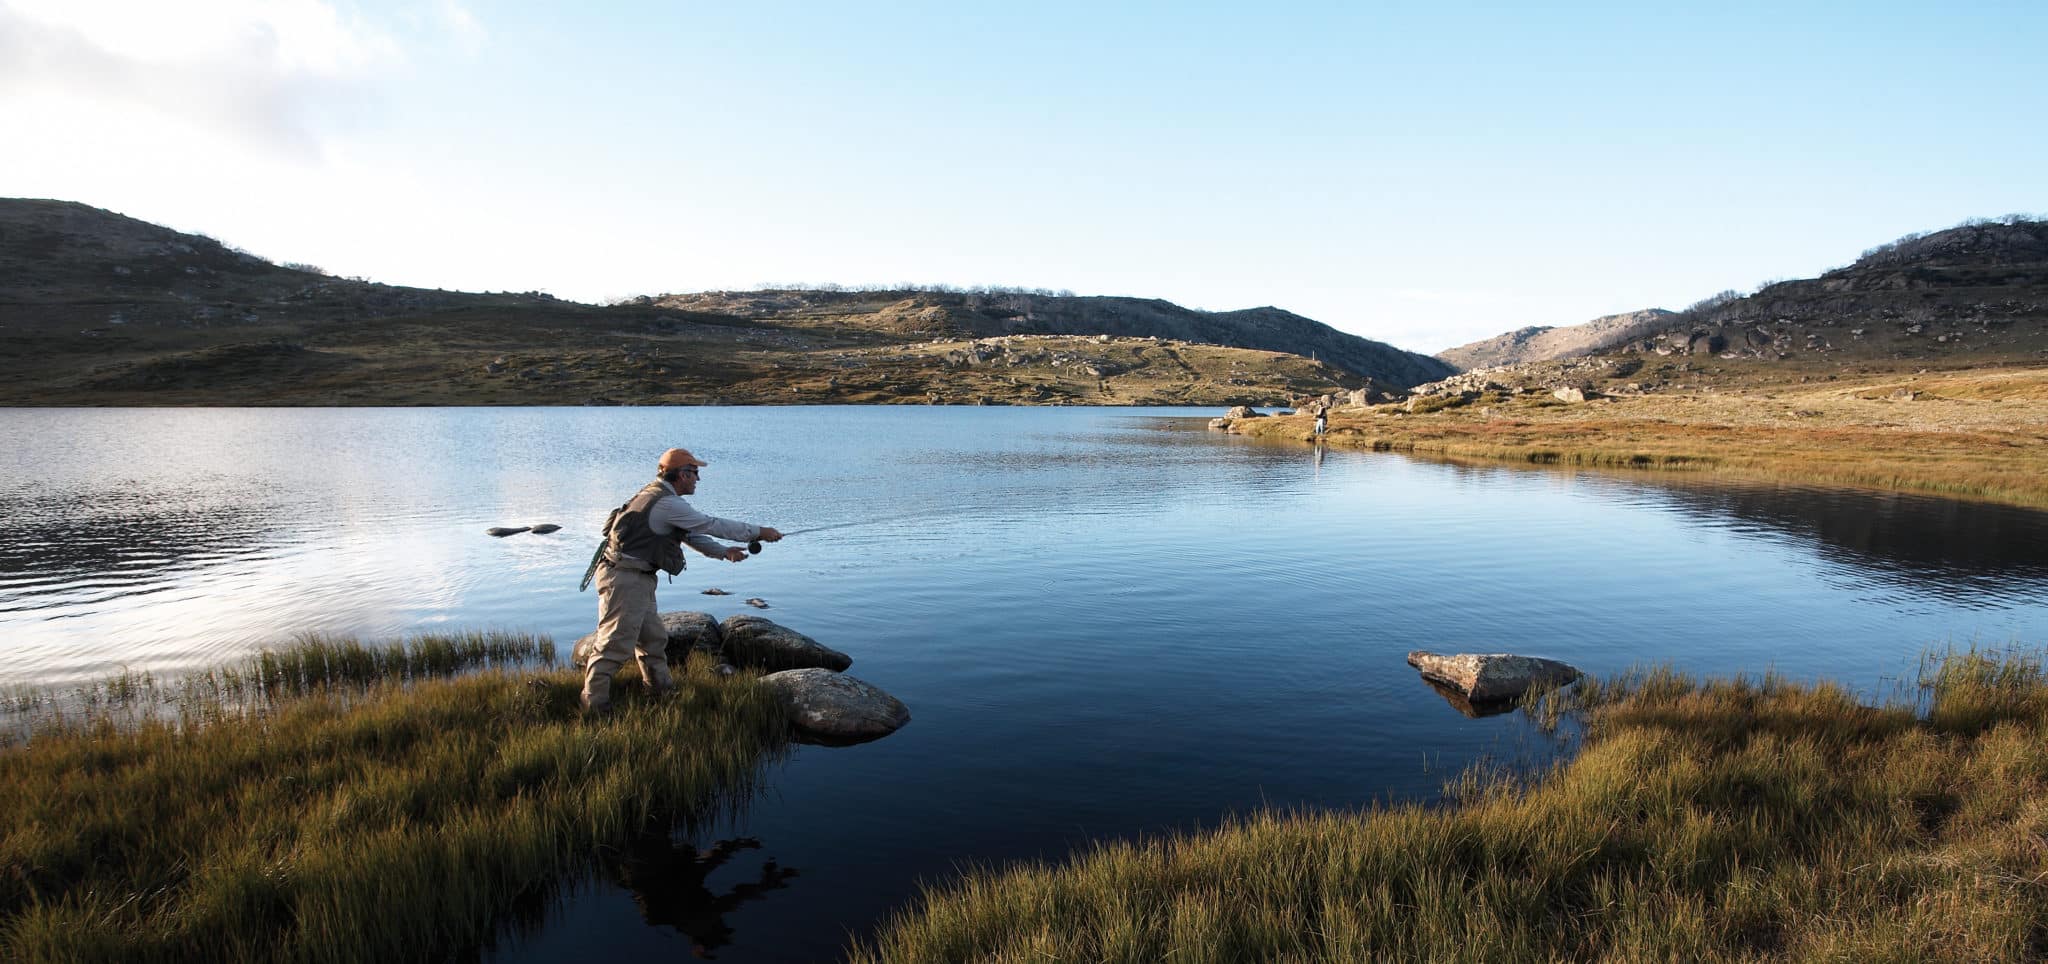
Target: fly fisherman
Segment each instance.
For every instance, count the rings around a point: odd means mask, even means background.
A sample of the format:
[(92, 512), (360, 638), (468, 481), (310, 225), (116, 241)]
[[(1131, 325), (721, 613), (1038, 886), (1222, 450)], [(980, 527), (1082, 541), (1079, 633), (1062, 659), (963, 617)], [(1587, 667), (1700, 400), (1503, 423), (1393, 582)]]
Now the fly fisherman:
[(598, 565), (599, 618), (597, 651), (587, 666), (581, 698), (586, 715), (601, 715), (609, 711), (613, 677), (629, 656), (636, 658), (647, 686), (659, 697), (675, 689), (666, 660), (667, 632), (659, 616), (655, 598), (656, 571), (678, 574), (684, 569), (683, 543), (707, 556), (740, 563), (749, 555), (743, 547), (723, 545), (715, 540), (779, 542), (783, 534), (776, 529), (705, 515), (681, 497), (694, 494), (704, 462), (683, 448), (672, 448), (659, 457), (656, 480), (649, 483), (615, 513), (607, 526), (607, 540)]

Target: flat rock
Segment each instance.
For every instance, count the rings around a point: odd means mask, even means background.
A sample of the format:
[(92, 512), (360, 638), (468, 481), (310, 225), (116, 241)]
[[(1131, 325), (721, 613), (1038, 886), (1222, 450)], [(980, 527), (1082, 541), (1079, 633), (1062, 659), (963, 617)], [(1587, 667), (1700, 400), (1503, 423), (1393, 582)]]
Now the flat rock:
[(1575, 682), (1582, 674), (1575, 667), (1553, 660), (1507, 654), (1441, 654), (1415, 650), (1407, 655), (1408, 664), (1418, 669), (1425, 678), (1456, 690), (1474, 704), (1516, 699), (1531, 688), (1557, 688)]
[(815, 668), (838, 672), (848, 669), (852, 661), (850, 656), (825, 646), (805, 635), (758, 616), (734, 615), (726, 619), (719, 628), (726, 659), (736, 665), (765, 669), (770, 671)]
[[(722, 655), (722, 635), (718, 624), (708, 613), (685, 611), (660, 613), (660, 618), (669, 635), (665, 654), (670, 664), (682, 664), (693, 650)], [(582, 669), (596, 653), (598, 634), (593, 632), (578, 639), (572, 649), (571, 666)]]
[(889, 735), (909, 721), (910, 713), (901, 701), (864, 681), (821, 668), (807, 668), (775, 672), (761, 678), (761, 683), (773, 689), (782, 701), (793, 724), (803, 732), (837, 742), (859, 742)]
[(535, 534), (546, 534), (558, 531), (562, 528), (560, 525), (548, 523), (531, 526), (530, 531)]
[(487, 534), (496, 537), (504, 537), (529, 531), (529, 527), (491, 527), (486, 530)]

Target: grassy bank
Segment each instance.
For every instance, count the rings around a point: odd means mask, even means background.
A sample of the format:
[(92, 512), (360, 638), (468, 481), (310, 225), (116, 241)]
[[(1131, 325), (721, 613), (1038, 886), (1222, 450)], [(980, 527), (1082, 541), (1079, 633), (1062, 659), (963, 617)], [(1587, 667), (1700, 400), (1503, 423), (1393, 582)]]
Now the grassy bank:
[[(0, 755), (0, 959), (24, 962), (98, 960), (403, 960), (444, 958), (484, 944), (509, 907), (535, 903), (603, 846), (670, 815), (711, 811), (743, 797), (784, 744), (785, 717), (746, 675), (721, 679), (699, 663), (679, 677), (679, 698), (656, 703), (623, 684), (614, 715), (595, 725), (578, 720), (578, 679), (568, 670), (518, 668), (522, 662), (551, 664), (553, 644), (526, 636), (425, 637), (393, 648), (322, 642), (259, 657), (244, 666), (170, 684), (130, 677), (94, 688)], [(54, 710), (17, 695), (16, 710)]]
[[(1337, 410), (1331, 417), (1326, 444), (1448, 458), (1631, 469), (1681, 470), (1746, 478), (1850, 486), (2048, 507), (2048, 369), (1869, 376), (1811, 384), (1742, 385), (1726, 390), (1607, 399), (1567, 405), (1541, 393), (1514, 398), (1497, 395), (1416, 413), (1394, 406)], [(1239, 420), (1236, 430), (1251, 438), (1310, 439), (1308, 416)]]
[(1639, 674), (1566, 692), (1539, 712), (1574, 714), (1587, 728), (1581, 754), (1528, 782), (1470, 774), (1453, 785), (1450, 805), (1394, 807), (1337, 815), (1256, 814), (1212, 833), (1106, 845), (1065, 865), (976, 872), (930, 893), (852, 955), (858, 961), (1758, 960), (2036, 961), (2048, 953), (2048, 679), (2035, 659), (1964, 654), (1931, 663), (1918, 698), (1867, 708), (1836, 687), (1768, 681), (1699, 681), (1665, 673)]

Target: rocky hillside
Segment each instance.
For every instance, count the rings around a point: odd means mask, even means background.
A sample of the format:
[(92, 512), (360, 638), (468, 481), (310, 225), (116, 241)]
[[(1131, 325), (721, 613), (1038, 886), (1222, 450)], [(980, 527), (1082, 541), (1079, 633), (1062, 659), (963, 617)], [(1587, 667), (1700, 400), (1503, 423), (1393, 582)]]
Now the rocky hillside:
[[(0, 404), (486, 404), (899, 403), (1231, 405), (1357, 388), (1368, 380), (1341, 365), (1360, 365), (1383, 383), (1411, 383), (1440, 363), (1346, 335), (1275, 309), (1213, 314), (1133, 299), (896, 296), (777, 292), (649, 298), (611, 307), (564, 302), (536, 292), (483, 294), (400, 287), (332, 277), (309, 265), (277, 265), (220, 243), (72, 202), (0, 199)], [(1300, 342), (1303, 354), (1246, 346)]]
[(1696, 355), (1773, 360), (1802, 358), (1974, 364), (1989, 361), (2039, 361), (2048, 346), (2048, 222), (2014, 219), (2002, 222), (1976, 222), (1924, 235), (1912, 235), (1868, 251), (1854, 263), (1816, 278), (1770, 284), (1743, 298), (1728, 292), (1676, 315), (1660, 330), (1628, 343), (1626, 350), (1664, 355)]
[(1595, 354), (1658, 331), (1670, 322), (1676, 313), (1663, 309), (1647, 309), (1602, 317), (1579, 325), (1558, 327), (1544, 326), (1527, 327), (1443, 351), (1435, 357), (1463, 370), (1512, 365)]
[(1218, 313), (1189, 309), (1162, 300), (1119, 297), (1085, 297), (1026, 292), (777, 290), (666, 295), (645, 300), (646, 304), (764, 320), (811, 328), (862, 327), (931, 337), (982, 338), (1009, 335), (1109, 335), (1113, 337), (1149, 337), (1288, 353), (1323, 361), (1356, 376), (1402, 387), (1443, 377), (1453, 371), (1440, 360), (1339, 331), (1320, 323), (1271, 306)]

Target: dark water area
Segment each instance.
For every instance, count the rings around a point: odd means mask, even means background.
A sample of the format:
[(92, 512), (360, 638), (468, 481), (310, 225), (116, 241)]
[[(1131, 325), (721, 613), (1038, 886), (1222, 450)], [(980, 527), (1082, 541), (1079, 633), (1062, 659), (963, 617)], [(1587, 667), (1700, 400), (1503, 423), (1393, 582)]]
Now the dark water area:
[[(1444, 779), (1480, 759), (1540, 759), (1551, 745), (1517, 714), (1468, 718), (1403, 663), (1407, 650), (1512, 651), (1563, 659), (1596, 674), (1663, 662), (1697, 673), (1763, 672), (1838, 680), (1878, 699), (1900, 683), (1931, 646), (2048, 644), (2048, 513), (1923, 498), (1778, 485), (1721, 485), (1682, 475), (1596, 474), (1434, 464), (1385, 455), (1252, 442), (1205, 431), (1207, 411), (1109, 409), (690, 408), (610, 409), (0, 411), (0, 518), (0, 685), (68, 685), (125, 668), (168, 674), (209, 667), (307, 631), (387, 638), (424, 630), (496, 627), (548, 633), (563, 645), (594, 627), (595, 596), (574, 590), (605, 514), (642, 483), (661, 448), (683, 444), (711, 461), (694, 503), (708, 512), (793, 529), (883, 520), (794, 536), (737, 566), (704, 559), (659, 591), (661, 607), (733, 615), (761, 596), (769, 617), (855, 656), (851, 674), (901, 697), (915, 717), (899, 734), (865, 746), (798, 748), (738, 816), (684, 834), (648, 833), (509, 927), (486, 958), (538, 962), (603, 951), (738, 961), (826, 959), (961, 865), (1061, 858), (1096, 841), (1202, 828), (1263, 807), (1319, 810), (1433, 798)], [(491, 539), (484, 527), (560, 523), (560, 533)]]

